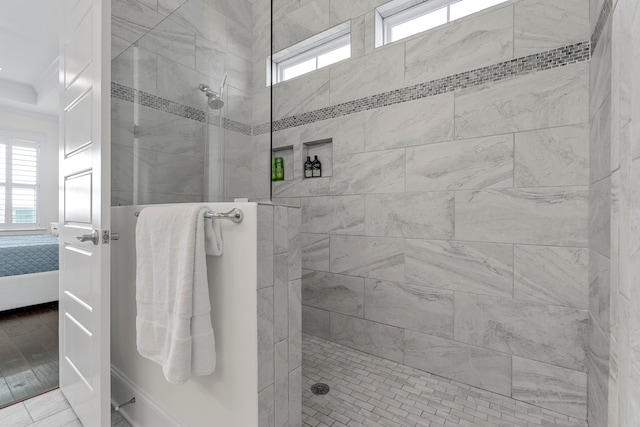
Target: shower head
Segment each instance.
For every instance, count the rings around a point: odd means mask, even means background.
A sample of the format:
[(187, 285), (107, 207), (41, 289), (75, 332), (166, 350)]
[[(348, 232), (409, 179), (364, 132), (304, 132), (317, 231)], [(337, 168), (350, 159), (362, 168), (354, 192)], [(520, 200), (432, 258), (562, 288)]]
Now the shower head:
[(210, 108), (215, 109), (220, 109), (224, 106), (224, 102), (221, 95), (222, 92), (219, 93), (212, 90), (209, 86), (204, 84), (200, 84), (199, 89), (204, 92), (208, 99), (207, 103)]

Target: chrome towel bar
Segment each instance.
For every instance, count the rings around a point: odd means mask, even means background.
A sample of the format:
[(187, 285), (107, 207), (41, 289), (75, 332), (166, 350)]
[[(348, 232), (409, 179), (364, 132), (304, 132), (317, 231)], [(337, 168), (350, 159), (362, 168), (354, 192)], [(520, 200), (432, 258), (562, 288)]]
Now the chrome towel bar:
[[(243, 219), (243, 213), (239, 208), (235, 208), (226, 213), (222, 213), (209, 211), (204, 214), (206, 219), (226, 219), (230, 220), (235, 223), (241, 223)], [(140, 212), (136, 212), (133, 214), (137, 217), (139, 216)]]

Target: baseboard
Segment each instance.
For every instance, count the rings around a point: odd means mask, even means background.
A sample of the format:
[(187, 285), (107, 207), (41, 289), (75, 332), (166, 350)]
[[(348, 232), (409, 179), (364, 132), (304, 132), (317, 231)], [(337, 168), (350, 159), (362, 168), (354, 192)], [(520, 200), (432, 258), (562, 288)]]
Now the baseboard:
[(182, 423), (177, 420), (137, 386), (120, 371), (112, 365), (111, 370), (111, 400), (114, 407), (135, 397), (136, 402), (122, 408), (119, 412), (133, 427), (185, 427)]

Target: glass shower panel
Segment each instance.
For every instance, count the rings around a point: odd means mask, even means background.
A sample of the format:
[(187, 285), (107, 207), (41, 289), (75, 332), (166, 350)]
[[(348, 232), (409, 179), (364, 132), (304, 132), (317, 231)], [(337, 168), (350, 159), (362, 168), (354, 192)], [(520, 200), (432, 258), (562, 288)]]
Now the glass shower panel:
[(254, 136), (254, 96), (253, 85), (255, 26), (269, 2), (242, 0), (161, 0), (154, 2), (131, 0), (112, 0), (112, 205), (195, 202), (202, 201), (228, 201), (237, 198), (269, 198), (268, 164), (269, 148), (263, 149)]

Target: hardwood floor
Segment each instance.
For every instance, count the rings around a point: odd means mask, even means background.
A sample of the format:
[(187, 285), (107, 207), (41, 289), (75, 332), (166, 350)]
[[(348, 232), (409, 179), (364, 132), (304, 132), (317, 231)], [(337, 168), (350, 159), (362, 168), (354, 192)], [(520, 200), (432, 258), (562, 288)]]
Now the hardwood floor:
[(31, 309), (0, 313), (0, 408), (42, 393), (58, 387), (59, 372), (58, 367), (58, 309), (56, 303), (36, 307)]

